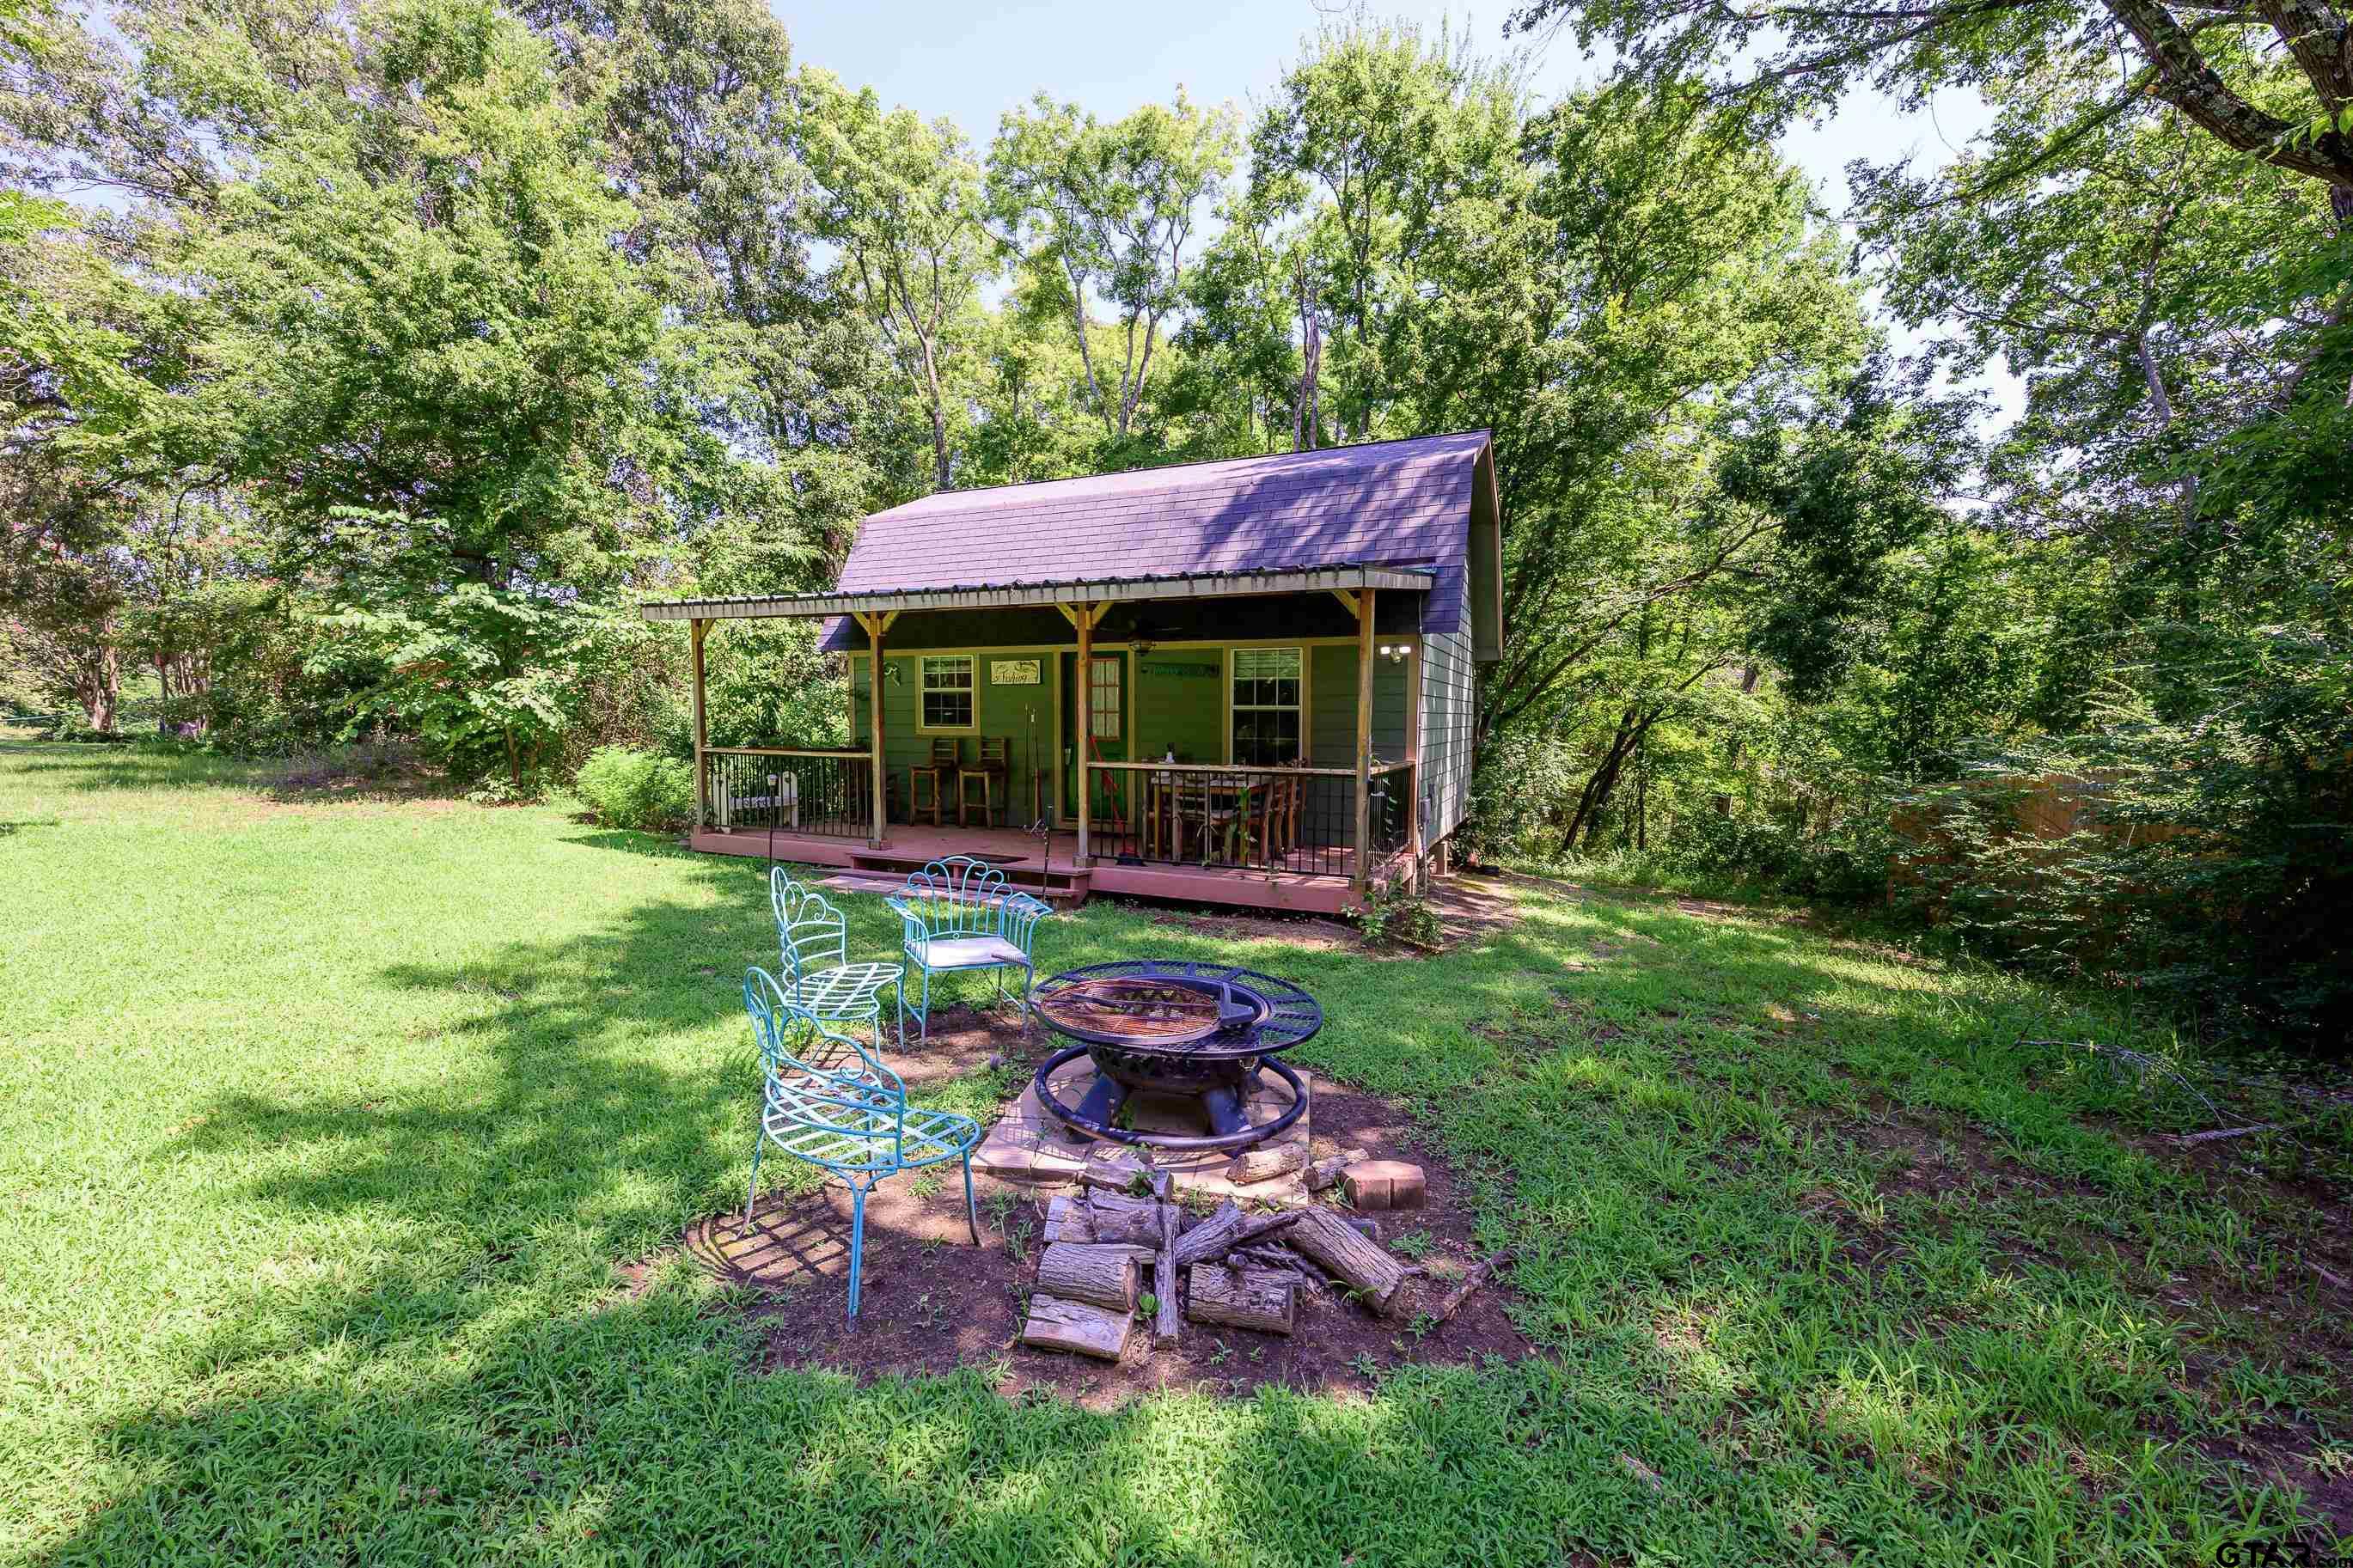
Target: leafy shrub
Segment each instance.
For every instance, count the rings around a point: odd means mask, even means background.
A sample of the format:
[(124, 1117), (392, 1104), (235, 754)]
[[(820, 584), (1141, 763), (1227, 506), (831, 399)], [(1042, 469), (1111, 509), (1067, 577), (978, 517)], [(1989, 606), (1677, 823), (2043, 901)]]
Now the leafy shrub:
[(669, 756), (617, 746), (606, 746), (592, 752), (578, 773), (575, 787), (580, 797), (604, 825), (628, 828), (656, 828), (683, 825), (692, 813), (694, 791), (691, 764)]
[(1442, 943), (1443, 926), (1434, 908), (1425, 899), (1397, 885), (1374, 890), (1364, 907), (1352, 911), (1366, 942), (1373, 946), (1390, 942), (1431, 951)]
[(119, 729), (99, 730), (91, 727), (83, 714), (75, 710), (68, 710), (53, 717), (43, 731), (44, 738), (71, 743), (104, 744), (121, 744), (131, 742), (135, 737)]
[(1677, 840), (1662, 853), (1666, 862), (1679, 869), (1800, 898), (1859, 904), (1883, 896), (1890, 844), (1876, 815), (1853, 816), (1835, 837), (1810, 836), (1798, 827), (1737, 816), (1698, 812), (1680, 824)]
[[(1905, 864), (1916, 902), (1979, 951), (2028, 968), (2099, 978), (2172, 1004), (2210, 1038), (2274, 1042), (2306, 1054), (2342, 1057), (2353, 1037), (2353, 702), (2344, 658), (2313, 656), (2292, 669), (2306, 679), (2232, 682), (2233, 703), (2208, 699), (2186, 724), (2126, 710), (2096, 735), (1987, 756), (1976, 782), (1931, 804), (1921, 853)], [(2026, 827), (2020, 808), (2031, 794), (2066, 832)]]

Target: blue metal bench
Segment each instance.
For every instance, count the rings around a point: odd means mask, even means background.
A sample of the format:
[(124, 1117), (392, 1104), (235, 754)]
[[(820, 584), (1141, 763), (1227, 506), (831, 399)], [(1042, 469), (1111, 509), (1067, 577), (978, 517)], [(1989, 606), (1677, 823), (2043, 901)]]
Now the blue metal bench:
[(994, 972), (997, 995), (1005, 994), (1005, 971), (1018, 970), (1023, 976), (1018, 1002), (1024, 1027), (1034, 968), (1031, 952), (1039, 919), (1051, 912), (1050, 905), (1034, 896), (1011, 889), (1001, 869), (971, 857), (957, 856), (933, 861), (911, 876), (902, 892), (885, 900), (902, 921), (903, 952), (922, 974), (920, 1000), (902, 1003), (920, 1018), (919, 1042), (927, 1043), (930, 984), (933, 974), (987, 969)]
[(793, 1003), (776, 977), (754, 966), (747, 972), (744, 994), (762, 1062), (763, 1093), (745, 1216), (752, 1223), (761, 1154), (767, 1145), (842, 1180), (851, 1192), (853, 1205), (848, 1314), (854, 1319), (860, 1302), (864, 1207), (867, 1194), (891, 1174), (956, 1160), (963, 1163), (969, 1235), (980, 1245), (969, 1157), (982, 1136), (977, 1121), (955, 1113), (908, 1107), (904, 1081), (851, 1036), (835, 1033), (807, 1009)]

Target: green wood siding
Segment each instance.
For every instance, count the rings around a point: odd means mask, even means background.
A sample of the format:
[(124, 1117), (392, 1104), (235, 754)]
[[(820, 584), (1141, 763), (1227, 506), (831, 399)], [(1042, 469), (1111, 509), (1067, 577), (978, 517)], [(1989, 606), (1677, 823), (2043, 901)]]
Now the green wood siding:
[(1432, 845), (1454, 832), (1468, 811), (1474, 759), (1476, 684), (1473, 637), (1467, 630), (1426, 637), (1422, 650), (1421, 791), (1425, 841)]
[(1161, 759), (1173, 750), (1180, 761), (1208, 764), (1225, 761), (1223, 684), (1226, 679), (1226, 653), (1219, 647), (1152, 651), (1136, 658), (1134, 737), (1138, 760)]
[[(1131, 729), (1138, 759), (1156, 759), (1173, 751), (1199, 763), (1227, 759), (1227, 654), (1223, 648), (1155, 649), (1136, 659), (1132, 691)], [(1060, 659), (1053, 653), (981, 652), (976, 658), (976, 731), (954, 735), (965, 756), (976, 755), (977, 735), (1003, 736), (1011, 742), (1016, 780), (1014, 820), (1027, 821), (1029, 719), (1034, 713), (1038, 764), (1051, 771), (1060, 762), (1054, 741)], [(1315, 767), (1346, 768), (1354, 765), (1357, 648), (1352, 644), (1305, 647), (1308, 760)], [(896, 655), (886, 651), (884, 663), (901, 673), (884, 686), (885, 754), (902, 815), (907, 808), (908, 767), (929, 761), (934, 733), (916, 729), (921, 653)], [(1413, 660), (1381, 660), (1374, 668), (1374, 755), (1383, 761), (1400, 759), (1407, 750)], [(991, 659), (1036, 658), (1041, 661), (1041, 683), (1033, 687), (998, 686), (990, 680)], [(1317, 806), (1337, 823), (1353, 827), (1352, 789), (1345, 780), (1328, 780), (1316, 786), (1333, 798)], [(853, 743), (862, 743), (868, 734), (865, 660), (853, 667), (850, 707)], [(952, 779), (943, 797), (953, 810)]]
[[(1354, 646), (1328, 645), (1310, 649), (1311, 684), (1311, 764), (1324, 767), (1352, 767), (1355, 763), (1357, 681), (1357, 649)], [(1401, 759), (1406, 753), (1410, 661), (1377, 660), (1374, 677), (1372, 742), (1375, 758), (1384, 761)]]
[[(934, 738), (955, 740), (963, 758), (977, 756), (979, 736), (1001, 737), (1010, 742), (1014, 798), (1009, 822), (1025, 826), (1030, 804), (1029, 773), (1033, 715), (1037, 767), (1049, 771), (1048, 794), (1053, 794), (1055, 706), (1059, 682), (1058, 659), (1054, 653), (976, 653), (975, 729), (969, 732), (927, 731), (917, 729), (917, 694), (920, 689), (920, 654), (899, 656), (889, 653), (886, 639), (885, 666), (898, 670), (897, 681), (884, 681), (885, 763), (892, 775), (901, 813), (908, 810), (909, 767), (930, 763)], [(853, 665), (850, 703), (851, 743), (862, 749), (870, 735), (865, 658)], [(1039, 683), (1034, 686), (1000, 686), (990, 680), (990, 660), (997, 658), (1036, 659), (1040, 667)], [(954, 810), (955, 783), (952, 776), (943, 781), (944, 817)]]

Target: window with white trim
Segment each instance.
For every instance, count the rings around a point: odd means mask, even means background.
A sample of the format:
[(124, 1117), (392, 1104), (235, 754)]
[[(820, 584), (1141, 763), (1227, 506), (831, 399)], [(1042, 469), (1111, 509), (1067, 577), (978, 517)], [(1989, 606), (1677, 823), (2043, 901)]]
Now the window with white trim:
[(1303, 758), (1303, 649), (1290, 647), (1234, 649), (1231, 700), (1232, 762), (1255, 766), (1283, 766)]
[(925, 729), (971, 730), (975, 725), (975, 658), (971, 656), (924, 656), (921, 661), (921, 726)]

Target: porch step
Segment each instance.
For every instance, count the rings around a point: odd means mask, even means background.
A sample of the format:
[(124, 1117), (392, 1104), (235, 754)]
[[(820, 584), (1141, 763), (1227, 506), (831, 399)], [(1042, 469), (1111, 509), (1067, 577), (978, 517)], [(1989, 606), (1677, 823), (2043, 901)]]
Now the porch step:
[[(905, 876), (890, 876), (878, 871), (850, 870), (820, 879), (819, 886), (842, 891), (890, 895), (904, 890)], [(1073, 883), (1068, 879), (1042, 885), (1015, 880), (1012, 885), (1051, 902), (1083, 903), (1088, 891), (1082, 875)]]

